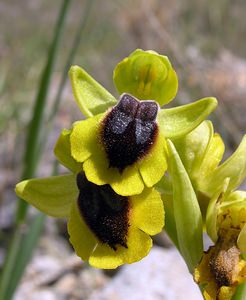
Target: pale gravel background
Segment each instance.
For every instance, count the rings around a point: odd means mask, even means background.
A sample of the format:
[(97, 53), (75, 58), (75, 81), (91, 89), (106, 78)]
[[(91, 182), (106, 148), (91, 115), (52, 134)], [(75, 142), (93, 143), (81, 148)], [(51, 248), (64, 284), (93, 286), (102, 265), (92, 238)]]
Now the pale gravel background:
[(187, 268), (179, 254), (174, 248), (166, 249), (156, 246), (153, 247), (149, 255), (141, 261), (131, 265), (126, 265), (122, 267), (116, 275), (111, 278), (105, 275), (102, 270), (85, 267), (79, 258), (63, 245), (62, 241), (48, 240), (46, 238), (41, 241), (41, 246), (35, 255), (27, 269), (26, 273), (13, 300), (126, 300), (181, 300), (185, 299), (194, 300), (202, 300), (198, 287), (193, 281), (192, 276), (188, 274)]

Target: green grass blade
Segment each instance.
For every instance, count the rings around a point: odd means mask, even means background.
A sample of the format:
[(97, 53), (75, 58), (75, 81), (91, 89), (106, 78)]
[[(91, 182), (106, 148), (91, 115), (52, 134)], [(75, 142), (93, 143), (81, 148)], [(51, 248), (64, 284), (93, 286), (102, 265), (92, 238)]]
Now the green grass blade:
[(4, 266), (0, 282), (0, 299), (3, 300), (7, 300), (6, 295), (8, 292), (8, 287), (9, 283), (11, 280), (16, 261), (15, 258), (17, 257), (22, 237), (21, 233), (22, 229), (19, 225), (17, 229), (16, 229), (11, 241), (10, 247), (6, 257)]
[[(40, 134), (40, 129), (42, 124), (43, 116), (47, 98), (48, 91), (49, 89), (52, 71), (55, 63), (56, 58), (60, 40), (62, 36), (63, 30), (65, 23), (66, 16), (70, 2), (70, 0), (64, 0), (62, 5), (56, 26), (52, 43), (50, 47), (46, 64), (42, 74), (39, 88), (36, 99), (27, 139), (26, 148), (24, 159), (24, 168), (22, 176), (22, 179), (26, 179), (34, 176), (36, 169), (38, 161), (38, 157), (37, 157)], [(24, 201), (20, 200), (18, 204), (16, 219), (17, 223), (22, 222), (25, 218), (26, 213), (28, 205)]]
[(94, 0), (87, 0), (85, 10), (83, 6), (83, 15), (79, 24), (78, 29), (76, 33), (73, 41), (72, 46), (67, 58), (63, 72), (56, 95), (54, 103), (51, 109), (51, 111), (46, 122), (46, 126), (45, 130), (43, 130), (42, 136), (39, 143), (39, 154), (41, 154), (43, 149), (44, 149), (46, 142), (45, 136), (47, 136), (47, 132), (50, 132), (54, 119), (59, 107), (66, 82), (68, 79), (68, 72), (72, 64), (82, 39), (84, 39), (83, 31), (84, 31), (94, 2), (96, 1)]
[[(43, 115), (52, 72), (58, 48), (59, 42), (61, 38), (70, 1), (71, 0), (64, 0), (61, 7), (57, 23), (56, 25), (54, 37), (50, 48), (46, 65), (42, 74), (39, 90), (36, 99), (32, 119), (30, 125), (26, 146), (26, 150), (24, 158), (24, 169), (22, 179), (34, 176), (35, 170), (37, 166), (37, 150), (41, 124), (42, 124)], [(15, 267), (18, 261), (18, 257), (22, 235), (23, 226), (28, 206), (24, 201), (20, 200), (18, 204), (16, 219), (17, 222), (15, 230), (1, 274), (0, 283), (0, 299), (7, 300), (6, 295), (14, 292), (9, 287)]]
[(58, 109), (63, 91), (67, 80), (68, 80), (68, 72), (73, 62), (75, 56), (77, 52), (79, 46), (84, 36), (82, 34), (85, 29), (90, 13), (93, 4), (95, 0), (87, 0), (85, 10), (83, 7), (83, 12), (84, 12), (76, 34), (72, 44), (72, 46), (68, 56), (59, 86), (51, 112), (48, 119), (48, 124), (49, 126), (52, 122)]
[(15, 262), (14, 272), (12, 272), (11, 280), (10, 280), (6, 294), (4, 299), (7, 300), (11, 300), (15, 290), (24, 272), (25, 268), (29, 261), (32, 256), (34, 250), (39, 238), (41, 232), (43, 228), (44, 222), (46, 217), (43, 213), (39, 213), (31, 223), (29, 227), (29, 230), (24, 234), (20, 234), (21, 240), (19, 244), (19, 248), (18, 255)]

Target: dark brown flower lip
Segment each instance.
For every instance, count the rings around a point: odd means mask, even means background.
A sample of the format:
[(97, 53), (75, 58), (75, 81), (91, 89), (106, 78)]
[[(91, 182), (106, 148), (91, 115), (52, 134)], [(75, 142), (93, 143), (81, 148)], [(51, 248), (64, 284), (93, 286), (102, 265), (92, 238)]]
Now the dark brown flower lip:
[(156, 102), (151, 100), (145, 101), (140, 101), (129, 94), (124, 93), (121, 97), (119, 103), (114, 107), (112, 109), (101, 122), (100, 140), (106, 152), (109, 163), (109, 167), (116, 167), (121, 172), (128, 166), (133, 164), (148, 154), (155, 142), (158, 134), (158, 125), (156, 121), (159, 106)]
[(127, 248), (127, 240), (129, 224), (129, 215), (130, 205), (129, 198), (116, 194), (110, 186), (111, 185), (106, 185), (98, 186), (88, 181), (84, 173), (82, 172), (77, 175), (77, 184), (79, 191), (78, 202), (78, 206), (81, 216), (87, 225), (101, 243), (106, 243), (113, 249), (116, 251), (118, 245)]

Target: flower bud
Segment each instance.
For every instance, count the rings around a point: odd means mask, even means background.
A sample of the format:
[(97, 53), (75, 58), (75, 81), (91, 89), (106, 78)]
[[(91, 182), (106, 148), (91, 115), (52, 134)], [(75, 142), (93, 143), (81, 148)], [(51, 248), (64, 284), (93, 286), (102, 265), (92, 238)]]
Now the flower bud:
[(161, 105), (168, 103), (174, 98), (177, 92), (178, 84), (177, 76), (168, 58), (153, 51), (144, 51), (140, 49), (136, 49), (130, 56), (126, 58), (117, 65), (114, 71), (114, 82), (117, 89), (120, 94), (125, 93), (131, 94), (141, 100), (155, 100)]

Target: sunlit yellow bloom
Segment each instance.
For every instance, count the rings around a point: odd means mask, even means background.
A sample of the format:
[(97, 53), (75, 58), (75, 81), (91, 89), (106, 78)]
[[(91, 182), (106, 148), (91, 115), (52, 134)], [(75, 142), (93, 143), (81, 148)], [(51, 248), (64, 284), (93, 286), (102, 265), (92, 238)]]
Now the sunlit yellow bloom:
[[(71, 135), (71, 152), (74, 159), (79, 162), (83, 163), (83, 168), (88, 180), (98, 185), (109, 184), (118, 194), (125, 195), (132, 195), (141, 193), (145, 187), (152, 187), (163, 175), (167, 167), (165, 138), (161, 133), (155, 120), (158, 109), (157, 105), (154, 101), (141, 103), (129, 95), (124, 94), (118, 105), (113, 108), (109, 113), (101, 114), (83, 121), (75, 123)], [(143, 107), (141, 116), (139, 112), (132, 111), (138, 106), (140, 106), (139, 110)], [(139, 119), (134, 119), (136, 113), (139, 113)]]
[(160, 232), (164, 225), (164, 210), (162, 201), (158, 192), (153, 188), (146, 188), (138, 195), (126, 197), (116, 194), (109, 185), (104, 185), (98, 186), (88, 181), (84, 175), (81, 164), (77, 163), (72, 157), (70, 151), (69, 130), (64, 130), (58, 140), (55, 149), (55, 153), (59, 161), (74, 173), (71, 174), (38, 179), (32, 179), (23, 181), (17, 184), (16, 189), (17, 195), (43, 212), (51, 216), (68, 218), (68, 232), (70, 236), (70, 240), (76, 252), (83, 260), (88, 261), (92, 266), (100, 268), (114, 268), (126, 263), (132, 263), (141, 259), (148, 254), (152, 245), (152, 241), (149, 235), (154, 235)]

